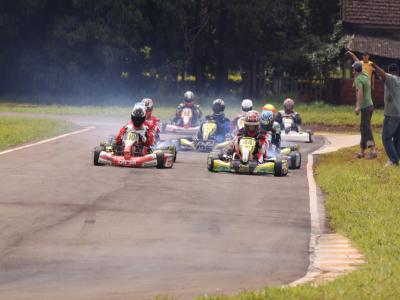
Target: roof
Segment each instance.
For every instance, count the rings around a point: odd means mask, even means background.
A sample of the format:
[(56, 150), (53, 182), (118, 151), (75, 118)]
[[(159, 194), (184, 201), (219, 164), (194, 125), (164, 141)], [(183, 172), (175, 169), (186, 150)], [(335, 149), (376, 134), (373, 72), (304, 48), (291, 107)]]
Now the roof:
[(400, 0), (343, 0), (342, 13), (342, 17), (344, 22), (356, 25), (363, 25), (367, 27), (390, 28), (400, 29)]
[(367, 52), (372, 55), (389, 58), (396, 59), (400, 59), (400, 40), (390, 39), (386, 37), (373, 36), (360, 34), (356, 34), (352, 35), (348, 35), (344, 38), (349, 41), (348, 48), (354, 51), (364, 53), (362, 52)]

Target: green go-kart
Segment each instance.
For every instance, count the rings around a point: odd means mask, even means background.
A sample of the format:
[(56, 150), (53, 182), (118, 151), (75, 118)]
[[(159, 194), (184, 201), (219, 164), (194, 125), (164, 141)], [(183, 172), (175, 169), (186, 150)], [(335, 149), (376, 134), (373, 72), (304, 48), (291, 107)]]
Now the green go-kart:
[(249, 137), (242, 137), (239, 142), (239, 152), (228, 156), (223, 154), (223, 150), (219, 149), (215, 150), (210, 153), (207, 160), (207, 167), (209, 171), (216, 172), (221, 172), (256, 175), (263, 175), (270, 174), (279, 177), (288, 175), (288, 160), (277, 157), (269, 160), (258, 161), (253, 156), (256, 146), (256, 139)]

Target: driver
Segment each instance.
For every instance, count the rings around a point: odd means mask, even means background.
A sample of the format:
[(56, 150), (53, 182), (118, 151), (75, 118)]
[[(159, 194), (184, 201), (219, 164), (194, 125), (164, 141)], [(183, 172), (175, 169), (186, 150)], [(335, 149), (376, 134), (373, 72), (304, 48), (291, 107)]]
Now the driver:
[(241, 108), (242, 112), (236, 117), (232, 120), (231, 126), (231, 130), (233, 134), (237, 134), (240, 128), (239, 129), (238, 123), (239, 119), (244, 119), (245, 115), (246, 117), (247, 112), (251, 111), (253, 108), (253, 104), (252, 100), (248, 99), (244, 99), (243, 101), (242, 99)]
[(279, 123), (275, 122), (274, 119), (274, 115), (272, 111), (270, 110), (263, 110), (261, 114), (260, 123), (260, 130), (266, 137), (267, 139), (268, 135), (271, 135), (271, 143), (278, 149), (280, 148), (281, 136), (281, 129)]
[(173, 120), (172, 119), (172, 123), (177, 125), (178, 126), (183, 126), (182, 121), (181, 114), (184, 108), (189, 108), (192, 110), (193, 116), (191, 122), (193, 127), (194, 126), (198, 126), (200, 122), (200, 120), (202, 116), (202, 111), (199, 104), (195, 104), (195, 97), (193, 92), (189, 91), (186, 91), (184, 95), (184, 102), (180, 104), (179, 105), (176, 110), (176, 114)]
[(292, 118), (293, 122), (292, 130), (293, 129), (300, 132), (301, 128), (301, 123), (302, 123), (301, 119), (300, 114), (294, 111), (294, 107), (295, 103), (293, 99), (289, 98), (288, 98), (284, 100), (283, 105), (284, 110), (279, 111), (277, 115), (276, 120), (280, 125), (282, 129), (284, 128), (283, 119), (288, 117)]
[(256, 146), (252, 156), (257, 159), (261, 163), (263, 161), (266, 151), (267, 146), (267, 142), (264, 135), (260, 130), (259, 125), (260, 127), (260, 118), (258, 112), (252, 110), (247, 113), (244, 119), (244, 127), (238, 131), (237, 136), (234, 143), (234, 150), (238, 155), (240, 151), (239, 147), (240, 139), (244, 137), (248, 137), (255, 138), (256, 142)]
[(116, 139), (116, 143), (117, 147), (122, 145), (123, 141), (122, 140), (123, 135), (129, 130), (138, 133), (140, 137), (140, 143), (143, 147), (143, 154), (146, 155), (149, 148), (153, 145), (154, 139), (153, 132), (144, 124), (146, 119), (146, 110), (145, 106), (141, 103), (136, 103), (133, 108), (131, 114), (131, 120), (124, 126), (120, 130), (118, 135)]
[[(212, 108), (213, 114), (209, 115), (206, 116), (206, 120), (214, 120), (217, 124), (216, 138), (218, 142), (222, 142), (225, 138), (225, 136), (229, 133), (230, 129), (230, 121), (227, 117), (226, 119), (224, 112), (225, 108), (225, 104), (223, 100), (221, 99), (215, 99), (212, 104)], [(202, 128), (203, 123), (200, 127), (200, 128), (197, 135), (198, 139), (202, 139), (203, 135)]]
[(153, 100), (149, 98), (145, 98), (140, 102), (145, 106), (146, 110), (146, 120), (144, 123), (145, 127), (146, 126), (152, 131), (155, 138), (155, 139), (159, 139), (159, 135), (160, 131), (159, 122), (160, 120), (154, 116), (152, 116), (152, 112), (154, 107)]

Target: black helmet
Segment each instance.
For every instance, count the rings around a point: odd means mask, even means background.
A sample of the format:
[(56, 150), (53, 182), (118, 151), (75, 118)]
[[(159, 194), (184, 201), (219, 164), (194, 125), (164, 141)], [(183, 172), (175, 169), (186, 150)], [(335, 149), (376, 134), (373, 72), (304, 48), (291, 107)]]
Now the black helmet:
[(136, 103), (133, 108), (131, 114), (131, 118), (132, 122), (135, 127), (140, 127), (145, 122), (146, 118), (146, 108), (143, 103)]
[(221, 99), (218, 99), (214, 100), (212, 105), (212, 109), (214, 113), (214, 114), (218, 115), (223, 113), (225, 109), (225, 104), (223, 100)]

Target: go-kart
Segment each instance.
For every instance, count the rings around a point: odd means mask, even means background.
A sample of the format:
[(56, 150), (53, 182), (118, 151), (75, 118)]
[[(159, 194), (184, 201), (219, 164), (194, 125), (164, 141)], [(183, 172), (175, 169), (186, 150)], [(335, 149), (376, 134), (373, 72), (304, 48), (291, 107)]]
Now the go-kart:
[(240, 139), (239, 146), (239, 153), (233, 153), (233, 155), (223, 155), (223, 150), (216, 150), (211, 152), (208, 157), (207, 164), (208, 170), (214, 172), (223, 172), (243, 174), (261, 175), (272, 174), (275, 176), (286, 176), (288, 172), (288, 164), (287, 160), (276, 157), (270, 160), (264, 160), (261, 162), (253, 157), (253, 153), (256, 147), (256, 139), (248, 137), (244, 137)]
[(312, 143), (312, 132), (308, 130), (306, 131), (299, 130), (298, 126), (295, 123), (292, 117), (288, 116), (284, 116), (282, 119), (283, 126), (281, 136), (282, 141), (293, 142), (301, 142)]
[(181, 112), (180, 118), (179, 122), (172, 124), (163, 123), (161, 127), (162, 131), (162, 133), (167, 133), (186, 134), (193, 134), (197, 133), (200, 127), (201, 126), (194, 126), (192, 125), (193, 113), (192, 109), (185, 107)]
[(145, 154), (145, 148), (140, 144), (141, 134), (142, 133), (128, 129), (122, 137), (122, 145), (115, 145), (115, 136), (111, 136), (108, 142), (104, 142), (95, 148), (93, 153), (94, 157), (94, 165), (98, 166), (105, 165), (139, 168), (144, 167), (172, 168), (173, 164), (176, 159), (176, 148), (169, 146), (164, 148), (150, 149)]
[(201, 131), (202, 133), (200, 138), (196, 137), (189, 137), (177, 139), (176, 141), (177, 149), (185, 151), (190, 151), (209, 152), (213, 150), (214, 146), (220, 143), (225, 141), (226, 136), (222, 136), (216, 135), (217, 131), (217, 124), (215, 120), (209, 119), (201, 125)]

